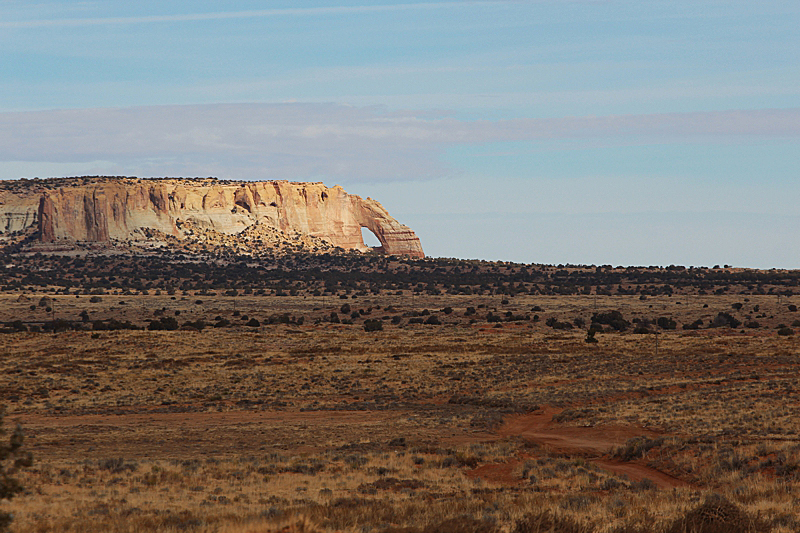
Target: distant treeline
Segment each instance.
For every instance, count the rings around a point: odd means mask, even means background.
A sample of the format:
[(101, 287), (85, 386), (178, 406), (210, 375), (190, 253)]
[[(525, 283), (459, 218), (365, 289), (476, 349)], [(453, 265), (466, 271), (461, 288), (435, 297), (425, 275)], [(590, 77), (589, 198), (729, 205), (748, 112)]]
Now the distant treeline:
[(569, 295), (584, 294), (614, 295), (619, 294), (650, 296), (674, 294), (765, 294), (790, 295), (798, 291), (800, 271), (770, 270), (735, 270), (727, 268), (663, 267), (626, 267), (571, 265), (537, 265), (442, 258), (414, 260), (394, 257), (355, 254), (333, 255), (294, 255), (256, 260), (249, 257), (200, 258), (181, 254), (165, 254), (161, 256), (93, 256), (83, 257), (36, 254), (0, 257), (0, 290), (40, 289), (46, 287), (62, 292), (81, 291), (85, 293), (164, 291), (229, 291), (230, 297), (241, 292), (251, 294), (295, 295), (300, 292), (316, 294), (361, 292), (404, 291), (433, 294)]

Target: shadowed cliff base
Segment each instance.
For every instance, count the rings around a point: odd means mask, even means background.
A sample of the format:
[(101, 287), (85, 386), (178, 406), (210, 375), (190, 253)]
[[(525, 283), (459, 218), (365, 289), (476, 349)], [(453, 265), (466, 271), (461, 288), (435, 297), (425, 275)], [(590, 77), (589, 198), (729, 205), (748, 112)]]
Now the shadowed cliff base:
[[(328, 253), (337, 249), (375, 252), (421, 258), (425, 256), (419, 240), (411, 229), (395, 220), (378, 201), (346, 193), (340, 186), (328, 187), (323, 184), (282, 181), (260, 181), (246, 182), (201, 178), (149, 179), (95, 176), (91, 177), (0, 181), (0, 238), (6, 246), (25, 245), (48, 249), (68, 250), (78, 245), (96, 247), (135, 245), (150, 247), (169, 246), (189, 252), (199, 252), (222, 246), (243, 255), (260, 255), (274, 251)], [(368, 229), (381, 243), (373, 249), (363, 243), (362, 228)]]

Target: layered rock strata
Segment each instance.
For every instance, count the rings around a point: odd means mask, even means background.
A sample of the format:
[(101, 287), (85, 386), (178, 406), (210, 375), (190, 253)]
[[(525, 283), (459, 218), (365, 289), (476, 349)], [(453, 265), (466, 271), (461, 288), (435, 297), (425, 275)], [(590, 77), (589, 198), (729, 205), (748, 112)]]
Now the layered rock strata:
[(362, 238), (361, 227), (369, 230), (380, 240), (382, 253), (420, 258), (424, 255), (419, 239), (409, 227), (399, 223), (375, 200), (348, 194), (340, 186), (328, 187), (321, 183), (301, 183), (285, 181), (232, 182), (211, 179), (64, 178), (56, 179), (0, 182), (0, 236), (36, 230), (36, 238), (45, 243), (93, 242), (98, 243), (135, 239), (144, 230), (154, 230), (179, 238), (184, 238), (183, 223), (233, 236), (255, 226), (264, 226), (290, 233), (299, 233), (323, 239), (338, 247), (363, 251), (369, 250)]

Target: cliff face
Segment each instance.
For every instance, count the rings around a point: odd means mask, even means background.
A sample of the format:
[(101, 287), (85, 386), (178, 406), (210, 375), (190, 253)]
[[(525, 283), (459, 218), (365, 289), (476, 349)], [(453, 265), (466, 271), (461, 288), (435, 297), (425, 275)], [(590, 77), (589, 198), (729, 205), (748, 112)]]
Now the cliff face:
[(30, 186), (25, 190), (17, 185), (0, 189), (0, 235), (36, 227), (42, 242), (66, 243), (72, 241), (103, 242), (135, 238), (136, 230), (153, 229), (181, 238), (180, 221), (226, 234), (236, 234), (255, 225), (264, 225), (288, 232), (294, 231), (328, 240), (331, 244), (347, 249), (367, 250), (360, 229), (365, 226), (379, 239), (384, 253), (417, 257), (425, 257), (419, 240), (410, 228), (397, 222), (377, 201), (348, 194), (339, 186), (329, 188), (320, 183), (295, 183), (286, 181), (222, 182), (213, 179), (183, 180), (179, 179), (143, 180), (132, 178), (65, 179), (59, 187), (59, 180), (46, 180)]

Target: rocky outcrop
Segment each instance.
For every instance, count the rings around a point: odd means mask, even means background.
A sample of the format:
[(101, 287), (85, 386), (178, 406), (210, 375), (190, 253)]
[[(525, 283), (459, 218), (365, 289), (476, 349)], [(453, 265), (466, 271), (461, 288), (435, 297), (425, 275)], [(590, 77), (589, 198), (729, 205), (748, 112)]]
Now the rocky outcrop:
[(0, 181), (0, 235), (36, 229), (39, 241), (50, 243), (124, 241), (134, 239), (145, 230), (154, 230), (179, 238), (183, 237), (182, 223), (228, 235), (238, 234), (253, 226), (262, 225), (289, 233), (296, 232), (327, 240), (331, 244), (345, 249), (368, 250), (362, 239), (361, 227), (369, 229), (381, 243), (381, 251), (387, 254), (425, 257), (419, 240), (410, 228), (397, 222), (377, 201), (349, 194), (338, 186), (330, 188), (321, 183), (298, 183), (285, 181), (236, 182), (207, 179), (70, 178), (61, 180)]

